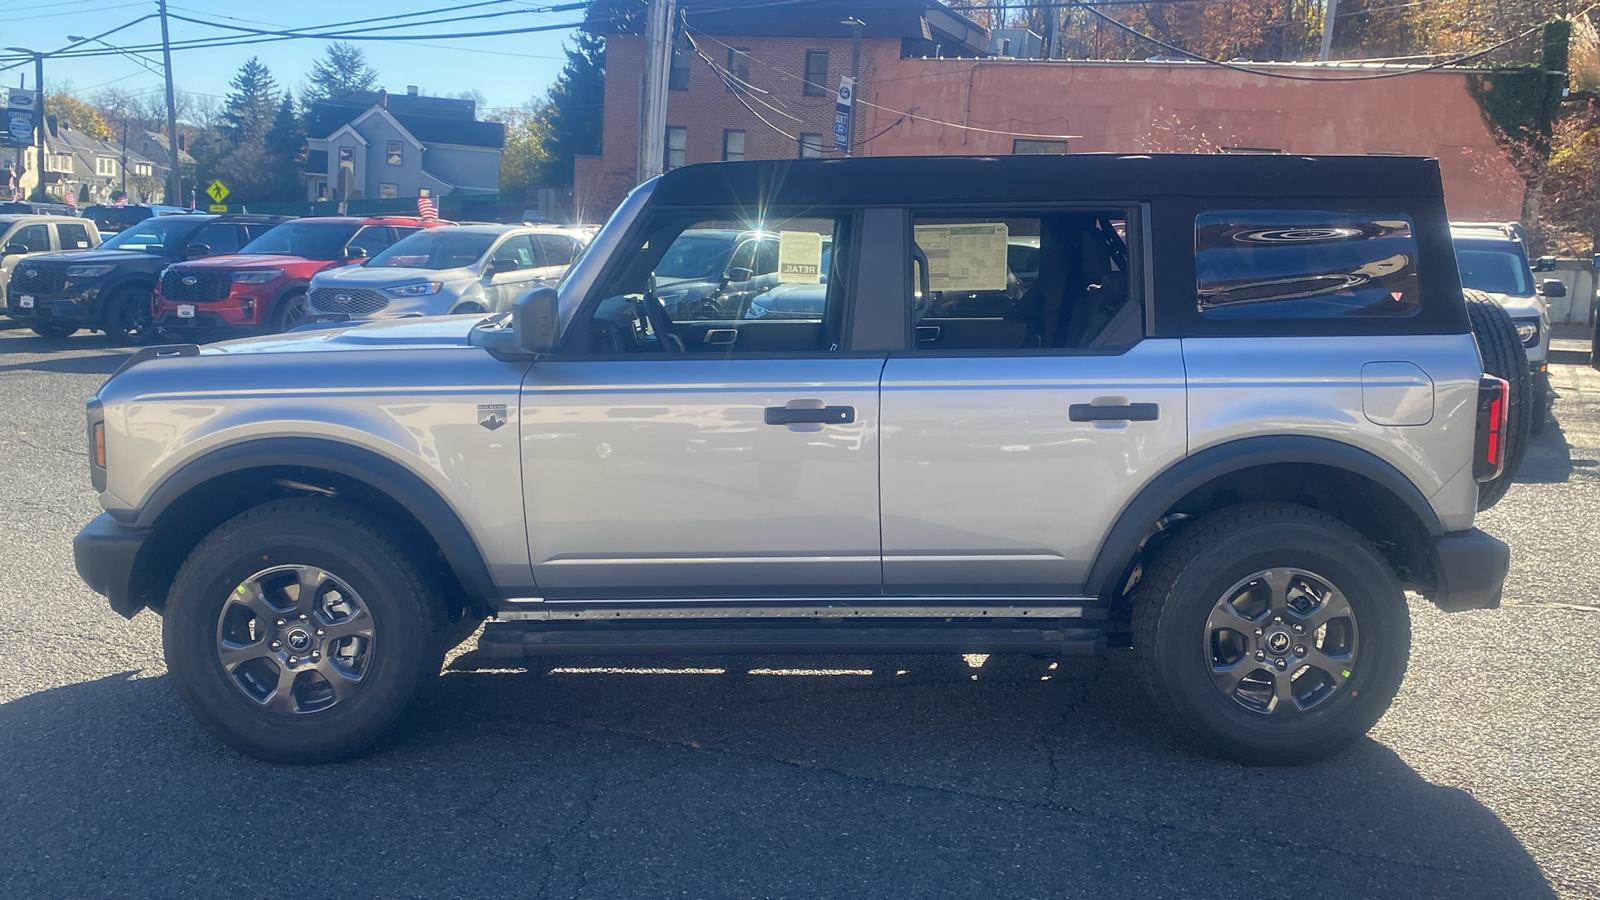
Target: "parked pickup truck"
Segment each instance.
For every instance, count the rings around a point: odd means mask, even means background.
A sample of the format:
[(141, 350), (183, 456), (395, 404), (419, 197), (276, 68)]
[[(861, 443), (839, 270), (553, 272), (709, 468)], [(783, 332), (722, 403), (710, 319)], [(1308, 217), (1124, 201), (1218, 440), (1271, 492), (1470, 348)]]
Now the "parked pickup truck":
[[(1463, 295), (1436, 161), (1419, 158), (1090, 156), (752, 161), (680, 168), (635, 188), (559, 286), (528, 291), (508, 314), (319, 327), (213, 345), (144, 348), (88, 402), (89, 475), (105, 511), (76, 537), (77, 570), (121, 615), (158, 611), (172, 685), (194, 716), (226, 743), (263, 759), (306, 763), (348, 756), (371, 745), (440, 671), (443, 652), (487, 616), (477, 652), (492, 661), (560, 654), (862, 652), (1132, 654), (1156, 709), (1209, 750), (1250, 763), (1304, 762), (1350, 745), (1384, 714), (1405, 675), (1411, 637), (1407, 590), (1449, 611), (1497, 607), (1510, 550), (1473, 525), (1484, 484), (1505, 483), (1513, 396), (1480, 356)], [(822, 302), (770, 317), (711, 303), (667, 310), (655, 268), (680, 240), (713, 228), (773, 236), (774, 279), (819, 293)], [(1484, 338), (1498, 364), (1527, 367), (1511, 323)]]

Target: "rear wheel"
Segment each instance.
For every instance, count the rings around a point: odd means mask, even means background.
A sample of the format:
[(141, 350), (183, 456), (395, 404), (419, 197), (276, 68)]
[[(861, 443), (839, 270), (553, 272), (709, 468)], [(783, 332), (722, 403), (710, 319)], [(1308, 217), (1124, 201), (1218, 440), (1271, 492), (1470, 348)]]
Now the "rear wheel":
[(1531, 411), (1530, 434), (1540, 434), (1544, 432), (1550, 414), (1551, 390), (1548, 372), (1539, 372), (1534, 375), (1532, 381), (1532, 388), (1533, 400)]
[(272, 314), (271, 325), (272, 330), (278, 332), (285, 332), (304, 322), (307, 316), (307, 303), (306, 294), (302, 291), (297, 291), (286, 296), (281, 300)]
[(1265, 764), (1302, 763), (1335, 753), (1361, 737), (1387, 710), (1403, 679), (1410, 647), (1410, 621), (1404, 595), (1387, 563), (1361, 535), (1327, 514), (1292, 504), (1244, 504), (1211, 514), (1190, 526), (1162, 553), (1135, 598), (1134, 645), (1145, 684), (1157, 706), (1178, 726), (1219, 754), (1241, 762)]
[(1485, 510), (1495, 505), (1511, 487), (1525, 452), (1534, 414), (1534, 390), (1532, 376), (1524, 347), (1509, 314), (1486, 293), (1468, 288), (1464, 293), (1467, 309), (1486, 373), (1505, 379), (1510, 387), (1505, 464), (1501, 475), (1492, 481), (1480, 483), (1478, 509)]
[(178, 573), (164, 610), (163, 641), (167, 664), (179, 698), (202, 725), (239, 751), (271, 762), (322, 762), (356, 755), (376, 741), (441, 669), (444, 608), (409, 554), (390, 532), (359, 509), (332, 500), (294, 498), (270, 503), (243, 513), (219, 527), (192, 552)]
[(152, 296), (149, 290), (129, 287), (121, 289), (111, 296), (106, 305), (104, 330), (109, 334), (133, 343), (145, 343), (151, 340), (155, 334), (152, 305)]
[(69, 337), (80, 329), (74, 326), (41, 324), (31, 326), (31, 330), (37, 335), (43, 337), (57, 339)]

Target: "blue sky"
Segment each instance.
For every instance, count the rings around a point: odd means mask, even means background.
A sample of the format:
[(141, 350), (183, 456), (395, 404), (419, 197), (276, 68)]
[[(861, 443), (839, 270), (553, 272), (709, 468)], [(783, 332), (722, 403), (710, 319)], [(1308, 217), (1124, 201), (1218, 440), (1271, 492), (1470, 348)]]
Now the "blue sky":
[[(379, 74), (379, 85), (399, 94), (411, 83), (433, 94), (452, 94), (476, 89), (490, 108), (518, 106), (543, 93), (564, 62), (562, 46), (570, 31), (564, 29), (518, 35), (414, 42), (364, 41), (360, 45)], [(169, 0), (171, 13), (248, 28), (305, 30), (328, 24), (414, 12), (439, 11), (420, 20), (486, 13), (510, 14), (414, 29), (414, 33), (478, 32), (577, 21), (582, 12), (532, 13), (523, 10), (548, 5), (541, 0), (514, 0), (450, 12), (477, 0), (321, 0)], [(155, 0), (0, 0), (0, 45), (50, 51), (67, 45), (67, 35), (95, 35), (156, 10)], [(220, 48), (174, 51), (173, 60), (177, 90), (222, 97), (239, 65), (252, 54), (260, 57), (281, 85), (297, 89), (314, 60), (322, 54), (326, 40), (304, 39)], [(139, 93), (162, 91), (162, 76), (121, 55), (89, 58), (46, 60), (45, 81), (51, 91), (65, 86), (85, 98), (108, 84)], [(106, 37), (106, 41), (123, 47), (160, 44), (159, 22), (153, 18)], [(245, 35), (175, 20), (171, 21), (173, 42)], [(0, 72), (0, 84), (13, 88), (24, 70), (32, 87), (32, 64)], [(149, 56), (159, 63), (159, 49)]]

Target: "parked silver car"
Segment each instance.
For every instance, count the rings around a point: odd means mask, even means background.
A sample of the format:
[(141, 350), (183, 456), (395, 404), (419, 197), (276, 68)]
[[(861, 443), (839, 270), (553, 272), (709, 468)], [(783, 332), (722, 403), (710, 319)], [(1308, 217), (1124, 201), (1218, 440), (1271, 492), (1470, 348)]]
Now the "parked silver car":
[(516, 298), (533, 287), (557, 282), (587, 245), (592, 232), (579, 227), (490, 225), (421, 231), (396, 242), (361, 265), (336, 268), (318, 273), (311, 281), (308, 302), (312, 315), (347, 315), (353, 319), (497, 312), (507, 310)]

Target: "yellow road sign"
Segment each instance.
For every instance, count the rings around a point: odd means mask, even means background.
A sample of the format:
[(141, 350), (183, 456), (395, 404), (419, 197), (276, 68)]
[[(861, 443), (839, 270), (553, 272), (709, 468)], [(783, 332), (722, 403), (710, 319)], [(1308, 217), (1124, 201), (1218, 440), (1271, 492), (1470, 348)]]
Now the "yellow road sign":
[(211, 204), (209, 207), (209, 211), (215, 213), (224, 213), (228, 212), (228, 207), (224, 204)]
[(211, 197), (213, 201), (220, 204), (230, 192), (228, 188), (219, 180), (214, 180), (205, 191), (207, 195)]

